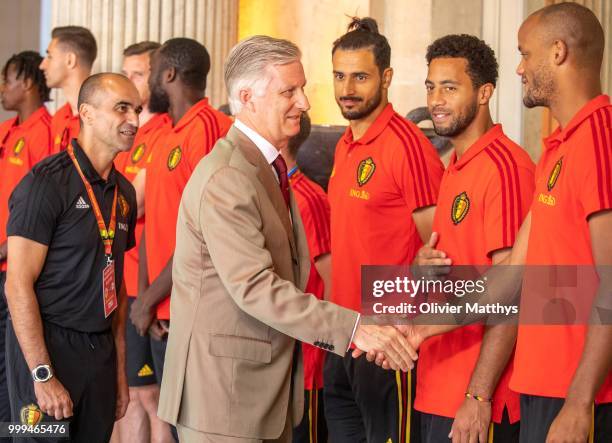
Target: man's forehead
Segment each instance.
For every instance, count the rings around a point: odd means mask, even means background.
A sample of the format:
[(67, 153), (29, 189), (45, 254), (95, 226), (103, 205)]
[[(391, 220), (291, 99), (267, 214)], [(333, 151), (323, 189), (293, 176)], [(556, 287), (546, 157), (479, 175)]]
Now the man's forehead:
[(367, 48), (361, 48), (363, 49), (349, 50), (345, 50), (339, 49), (334, 52), (332, 60), (334, 68), (339, 67), (351, 69), (352, 68), (361, 68), (362, 70), (365, 68), (376, 68), (375, 58), (373, 52)]
[(148, 53), (144, 53), (140, 54), (128, 55), (124, 57), (124, 62), (132, 63), (136, 64), (137, 63), (148, 63), (150, 59), (151, 55)]
[(467, 69), (468, 63), (466, 59), (461, 57), (442, 57), (440, 58), (436, 58), (431, 61), (428, 67), (428, 72), (427, 77), (429, 81), (434, 79), (438, 81), (453, 80), (457, 81), (468, 77)]
[(123, 68), (129, 68), (133, 70), (136, 69), (146, 69), (149, 64), (149, 59), (148, 54), (140, 54), (138, 55), (125, 56), (123, 60)]
[(62, 52), (60, 53), (74, 52), (74, 50), (73, 50), (68, 42), (63, 42), (56, 38), (53, 38), (50, 43), (48, 47), (47, 52), (55, 52), (53, 53)]
[(296, 61), (291, 63), (280, 65), (268, 65), (266, 68), (268, 72), (272, 75), (272, 81), (277, 84), (296, 85), (305, 84), (306, 80), (303, 67), (301, 61)]
[(134, 106), (135, 107), (140, 106), (140, 98), (134, 86), (130, 83), (115, 81), (105, 81), (101, 87), (94, 92), (93, 101), (99, 104), (105, 103), (105, 105), (114, 106), (120, 103), (126, 103)]
[(51, 52), (57, 50), (58, 45), (58, 41), (56, 38), (52, 38), (48, 45), (47, 50), (47, 52)]
[(9, 63), (5, 70), (6, 76), (11, 75), (9, 74), (16, 75), (17, 73), (17, 68), (15, 64), (16, 63)]
[(532, 43), (536, 36), (538, 28), (538, 16), (529, 16), (523, 23), (519, 29), (518, 36), (519, 42), (523, 44), (527, 42)]

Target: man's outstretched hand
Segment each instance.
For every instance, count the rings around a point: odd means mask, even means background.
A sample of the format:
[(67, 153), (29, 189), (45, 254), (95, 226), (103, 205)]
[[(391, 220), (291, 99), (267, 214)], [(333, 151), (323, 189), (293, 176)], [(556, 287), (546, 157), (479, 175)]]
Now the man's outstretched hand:
[[(391, 326), (402, 334), (408, 342), (410, 348), (416, 352), (426, 337), (421, 326), (410, 324), (406, 325), (399, 325)], [(368, 361), (373, 362), (385, 369), (395, 369), (391, 364), (385, 353), (379, 350), (373, 350), (365, 352), (357, 348), (353, 353), (353, 357), (356, 358), (365, 353)], [(412, 358), (413, 362), (417, 358)]]
[(393, 326), (364, 325), (360, 324), (357, 328), (353, 340), (356, 347), (352, 355), (356, 358), (364, 353), (371, 353), (376, 356), (380, 355), (386, 369), (401, 370), (406, 372), (414, 367), (414, 362), (418, 357), (416, 350), (410, 343), (408, 339), (400, 330)]

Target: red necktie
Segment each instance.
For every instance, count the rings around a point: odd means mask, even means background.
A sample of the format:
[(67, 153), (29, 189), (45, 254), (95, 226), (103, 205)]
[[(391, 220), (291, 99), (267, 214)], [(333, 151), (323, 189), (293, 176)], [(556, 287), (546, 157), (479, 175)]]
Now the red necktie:
[(272, 164), (278, 176), (281, 190), (284, 199), (286, 203), (287, 207), (289, 207), (289, 183), (287, 173), (287, 167), (285, 162), (280, 153), (273, 162)]

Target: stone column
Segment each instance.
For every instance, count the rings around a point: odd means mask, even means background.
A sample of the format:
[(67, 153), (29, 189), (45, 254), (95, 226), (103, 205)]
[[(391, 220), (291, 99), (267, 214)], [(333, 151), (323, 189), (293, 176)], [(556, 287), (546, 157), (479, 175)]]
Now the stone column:
[[(112, 71), (119, 72), (121, 68), (123, 48), (133, 43), (146, 40), (163, 42), (172, 37), (187, 37), (195, 39), (205, 45), (211, 56), (211, 71), (208, 76), (206, 93), (215, 107), (227, 102), (223, 78), (223, 62), (229, 50), (237, 40), (238, 0), (52, 0), (52, 26), (77, 25), (89, 28), (96, 38), (98, 45), (98, 55), (93, 68), (94, 72)], [(55, 100), (56, 106), (61, 106), (63, 99)]]

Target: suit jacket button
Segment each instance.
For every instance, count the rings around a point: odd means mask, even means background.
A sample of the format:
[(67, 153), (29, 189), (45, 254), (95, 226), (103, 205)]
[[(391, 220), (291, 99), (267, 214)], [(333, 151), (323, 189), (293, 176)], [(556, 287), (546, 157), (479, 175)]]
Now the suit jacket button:
[(320, 347), (320, 342), (318, 341), (314, 341), (313, 345), (317, 347)]
[(333, 351), (335, 349), (334, 345), (329, 345), (328, 349), (329, 351)]

